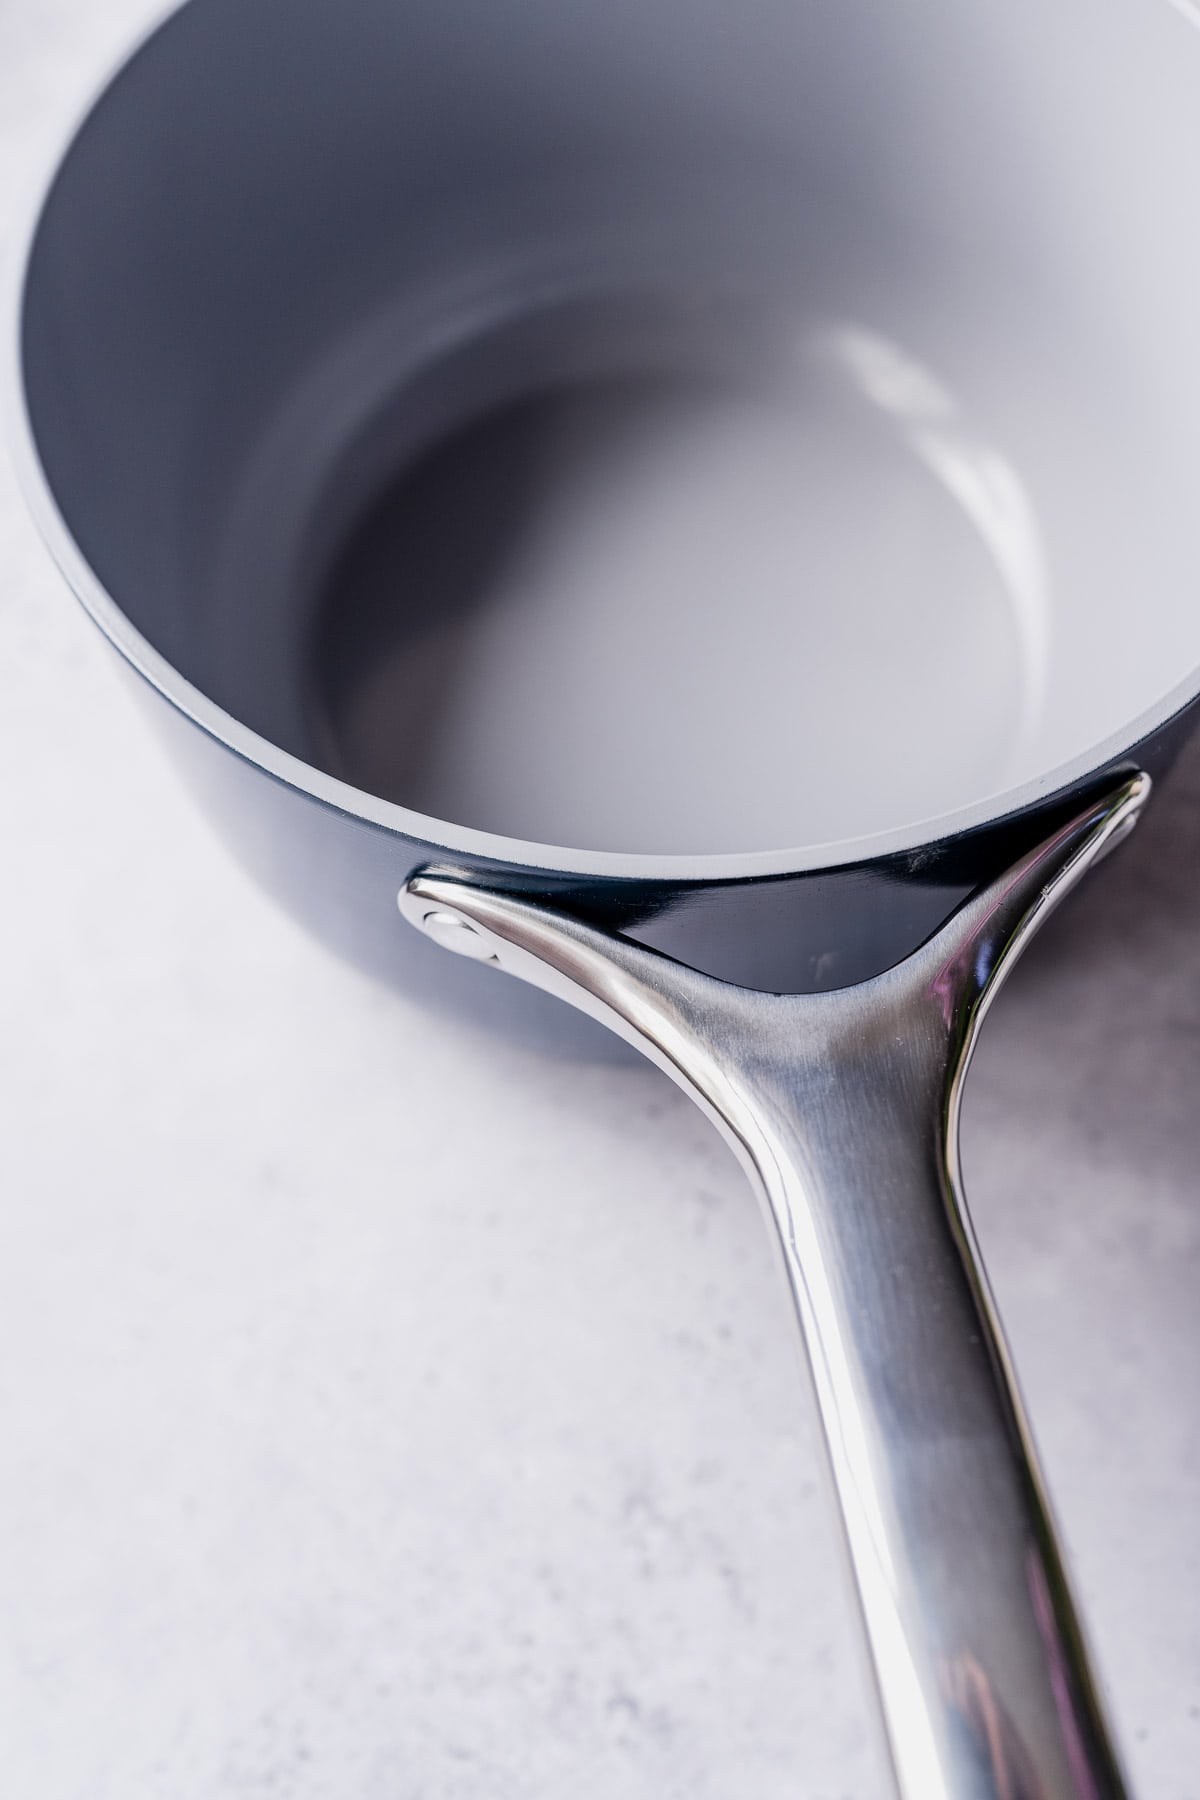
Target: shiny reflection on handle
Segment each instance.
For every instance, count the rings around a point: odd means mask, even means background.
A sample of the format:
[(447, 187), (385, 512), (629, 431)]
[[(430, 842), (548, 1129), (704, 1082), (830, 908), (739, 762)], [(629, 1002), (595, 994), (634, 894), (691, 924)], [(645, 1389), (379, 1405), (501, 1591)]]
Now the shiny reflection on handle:
[(909, 960), (874, 980), (835, 993), (772, 996), (723, 983), (543, 906), (440, 871), (416, 874), (398, 897), (404, 916), (446, 946), (489, 961), (601, 1019), (665, 1070), (719, 1126), (744, 1165), (765, 1206), (804, 1337), (899, 1795), (905, 1800), (1119, 1800), (1127, 1794), (1093, 1674), (1024, 1412), (963, 1197), (957, 1144), (961, 1089), (980, 1023), (1004, 976), (1043, 919), (1090, 865), (1134, 824), (1151, 786), (1146, 775), (1128, 776), (973, 898)]

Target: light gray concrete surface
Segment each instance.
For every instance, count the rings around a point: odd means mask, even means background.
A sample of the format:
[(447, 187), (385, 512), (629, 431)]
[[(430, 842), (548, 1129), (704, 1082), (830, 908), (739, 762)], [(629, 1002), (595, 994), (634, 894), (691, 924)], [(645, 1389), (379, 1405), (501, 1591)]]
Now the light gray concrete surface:
[[(0, 480), (0, 969), (0, 1791), (16, 1800), (252, 1800), (870, 1800), (880, 1792), (838, 1558), (786, 1314), (753, 1205), (732, 1162), (700, 1118), (649, 1069), (546, 1058), (372, 988), (300, 935), (235, 870), (181, 797), (114, 680), (106, 652), (44, 559), (5, 471)], [(964, 1157), (972, 1195), (1140, 1795), (1169, 1800), (1200, 1796), (1200, 747), (1133, 841), (1044, 934), (994, 1012), (970, 1083)], [(0, 0), (0, 226), (11, 241), (18, 194), (83, 93), (146, 10), (134, 0)]]

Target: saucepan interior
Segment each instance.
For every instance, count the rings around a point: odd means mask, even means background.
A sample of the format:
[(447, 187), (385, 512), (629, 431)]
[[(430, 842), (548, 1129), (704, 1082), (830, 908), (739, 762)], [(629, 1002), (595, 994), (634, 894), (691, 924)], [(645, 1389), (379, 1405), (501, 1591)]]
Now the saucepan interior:
[(963, 7), (957, 0), (666, 0), (563, 7), (558, 0), (192, 0), (140, 49), (87, 119), (55, 180), (34, 241), (21, 314), (24, 380), (35, 448), (64, 524), (127, 620), (193, 684), (255, 733), (363, 791), (457, 824), (585, 850), (695, 854), (780, 849), (918, 825), (1031, 782), (1142, 715), (1200, 661), (1196, 492), (1200, 468), (1199, 32), (1168, 0), (1014, 0)]

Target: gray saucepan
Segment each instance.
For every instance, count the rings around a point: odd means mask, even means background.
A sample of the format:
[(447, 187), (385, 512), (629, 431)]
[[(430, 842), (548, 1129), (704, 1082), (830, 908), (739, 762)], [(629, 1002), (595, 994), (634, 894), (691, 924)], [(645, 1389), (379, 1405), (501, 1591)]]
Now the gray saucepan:
[(956, 1149), (960, 1090), (983, 1013), (1030, 933), (1090, 864), (1127, 831), (1191, 725), (1200, 679), (1198, 584), (1200, 34), (1186, 3), (1066, 0), (665, 0), (565, 7), (559, 0), (191, 0), (141, 43), (86, 114), (41, 198), (22, 271), (16, 337), (17, 453), (33, 509), (69, 582), (126, 661), (189, 777), (259, 877), (345, 952), (402, 981), (439, 969), (470, 1003), (507, 971), (600, 1019), (665, 1068), (729, 1137), (762, 1198), (807, 1351), (896, 1780), (904, 1800), (1097, 1800), (1125, 1793), (1023, 1411), (964, 1202)]

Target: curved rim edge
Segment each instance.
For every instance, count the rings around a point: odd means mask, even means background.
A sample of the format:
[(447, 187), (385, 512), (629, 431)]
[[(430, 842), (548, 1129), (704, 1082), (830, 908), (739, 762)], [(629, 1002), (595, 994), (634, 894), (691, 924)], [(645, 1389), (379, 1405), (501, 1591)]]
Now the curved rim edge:
[[(37, 177), (12, 239), (2, 298), (4, 345), (0, 382), (0, 407), (19, 488), (45, 546), (77, 599), (122, 657), (179, 712), (217, 742), (303, 796), (399, 837), (492, 864), (543, 870), (556, 875), (687, 884), (803, 874), (897, 858), (986, 827), (1042, 804), (1128, 753), (1166, 725), (1200, 694), (1200, 664), (1126, 726), (1033, 779), (995, 792), (971, 804), (881, 832), (780, 850), (668, 855), (585, 850), (520, 839), (442, 820), (378, 797), (315, 768), (244, 725), (198, 690), (139, 632), (90, 567), (60, 511), (40, 457), (25, 394), (22, 342), (26, 274), (45, 206), (82, 125), (126, 65), (188, 2), (183, 0), (153, 17), (110, 63), (76, 111), (48, 169)], [(1194, 29), (1200, 29), (1200, 14), (1190, 0), (1167, 0)]]

